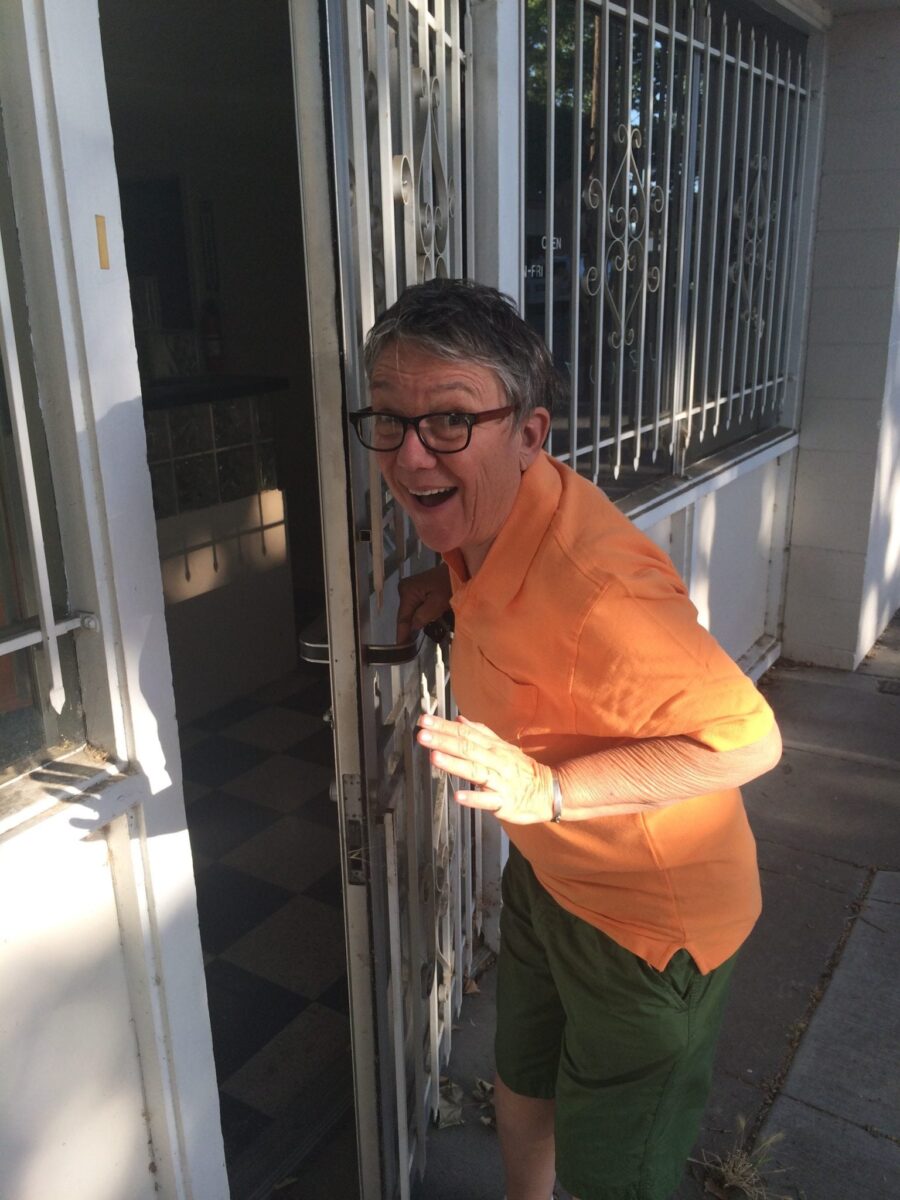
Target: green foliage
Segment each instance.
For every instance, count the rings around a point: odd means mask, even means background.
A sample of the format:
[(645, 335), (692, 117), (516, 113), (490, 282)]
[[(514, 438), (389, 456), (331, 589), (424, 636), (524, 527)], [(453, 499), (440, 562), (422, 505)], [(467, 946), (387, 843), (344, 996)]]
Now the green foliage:
[[(525, 82), (526, 100), (531, 103), (546, 105), (548, 70), (548, 0), (526, 0), (525, 28), (526, 46), (526, 77)], [(556, 3), (556, 67), (555, 90), (557, 106), (572, 104), (574, 76), (575, 11), (573, 3)]]

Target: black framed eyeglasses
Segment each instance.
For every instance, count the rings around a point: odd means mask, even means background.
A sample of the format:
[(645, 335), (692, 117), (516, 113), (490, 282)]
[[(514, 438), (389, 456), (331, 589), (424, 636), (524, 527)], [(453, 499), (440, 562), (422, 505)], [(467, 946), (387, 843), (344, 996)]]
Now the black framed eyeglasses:
[(451, 454), (465, 450), (470, 443), (473, 426), (502, 419), (514, 411), (512, 404), (500, 408), (478, 412), (444, 412), (428, 413), (413, 418), (386, 412), (375, 412), (369, 407), (350, 414), (349, 418), (361, 443), (368, 449), (388, 452), (400, 449), (409, 428), (413, 428), (422, 445), (435, 454)]

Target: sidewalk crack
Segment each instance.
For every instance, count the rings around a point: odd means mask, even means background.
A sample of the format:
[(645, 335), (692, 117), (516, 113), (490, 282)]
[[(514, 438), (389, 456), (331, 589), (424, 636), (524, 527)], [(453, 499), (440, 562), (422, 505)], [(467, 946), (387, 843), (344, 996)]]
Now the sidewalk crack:
[(759, 834), (755, 835), (757, 843), (771, 845), (798, 853), (807, 854), (825, 861), (848, 866), (865, 871), (880, 870), (891, 870), (895, 868), (876, 866), (870, 863), (846, 859), (804, 846), (797, 846), (780, 838), (768, 837)]
[(841, 1113), (814, 1103), (785, 1089), (782, 1093), (785, 1097), (813, 1111), (826, 1115), (850, 1125), (870, 1135), (887, 1141), (900, 1147), (900, 1137), (879, 1128), (871, 1124), (858, 1122)]
[(838, 940), (817, 983), (810, 992), (804, 1012), (792, 1028), (795, 1032), (783, 1061), (773, 1077), (764, 1081), (764, 1102), (748, 1129), (747, 1144), (753, 1146), (774, 1103), (785, 1087), (794, 1059), (816, 1011), (824, 997), (832, 977), (841, 960), (847, 942), (860, 916), (877, 873), (877, 868), (868, 868), (866, 877), (859, 892), (849, 905), (850, 911)]

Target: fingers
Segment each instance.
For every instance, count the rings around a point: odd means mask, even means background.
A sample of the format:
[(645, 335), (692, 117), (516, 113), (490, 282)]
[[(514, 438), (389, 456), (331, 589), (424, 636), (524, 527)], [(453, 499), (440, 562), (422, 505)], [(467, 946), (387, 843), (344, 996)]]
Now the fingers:
[(414, 629), (418, 630), (425, 623), (419, 612), (423, 602), (422, 597), (411, 590), (404, 591), (401, 587), (400, 602), (397, 617), (397, 640), (399, 644), (410, 640)]
[(498, 737), (488, 726), (463, 719), (448, 721), (433, 715), (424, 714), (420, 717), (417, 741), (429, 750), (432, 766), (473, 786), (455, 792), (457, 802), (467, 807), (494, 813), (503, 820), (523, 824), (548, 820), (552, 810), (548, 768), (541, 766), (515, 746)]
[(487, 763), (474, 761), (471, 757), (466, 757), (433, 749), (430, 758), (433, 766), (459, 778), (482, 787), (489, 785), (493, 777), (490, 769)]
[(426, 716), (421, 719), (417, 739), (420, 745), (432, 750), (432, 761), (439, 767), (479, 784), (487, 782), (484, 776), (490, 768), (499, 773), (505, 761), (516, 755), (516, 750), (497, 738), (485, 727), (483, 731), (474, 727)]
[(397, 641), (409, 640), (413, 632), (421, 629), (432, 621), (442, 618), (450, 605), (442, 597), (432, 594), (424, 596), (411, 590), (401, 594), (397, 618)]
[(396, 632), (396, 639), (398, 644), (404, 644), (412, 640), (413, 629), (412, 622), (412, 614), (402, 614), (398, 613)]
[(490, 792), (465, 790), (457, 790), (454, 794), (456, 802), (466, 807), (497, 814), (504, 806), (500, 797)]
[(397, 642), (408, 641), (413, 633), (444, 614), (450, 606), (451, 589), (449, 571), (445, 564), (440, 564), (436, 567), (401, 580), (399, 584), (400, 600), (397, 619)]
[(417, 721), (421, 731), (426, 731), (431, 737), (425, 740), (422, 744), (430, 744), (438, 739), (450, 739), (461, 745), (508, 746), (508, 744), (486, 725), (472, 722), (461, 716), (452, 721), (432, 714), (422, 714)]
[(472, 729), (476, 730), (493, 738), (496, 739), (497, 735), (486, 725), (469, 720), (461, 714), (458, 717), (458, 722)]

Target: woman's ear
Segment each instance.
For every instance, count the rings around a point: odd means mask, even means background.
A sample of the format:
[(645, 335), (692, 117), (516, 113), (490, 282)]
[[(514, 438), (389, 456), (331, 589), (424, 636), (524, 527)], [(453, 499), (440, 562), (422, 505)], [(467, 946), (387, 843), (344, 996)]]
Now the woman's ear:
[(528, 468), (538, 455), (548, 435), (550, 427), (550, 413), (546, 408), (536, 407), (520, 426), (520, 445), (519, 456), (520, 470), (524, 472)]

